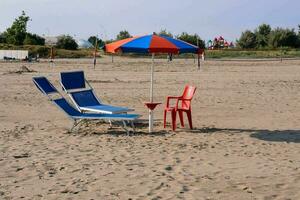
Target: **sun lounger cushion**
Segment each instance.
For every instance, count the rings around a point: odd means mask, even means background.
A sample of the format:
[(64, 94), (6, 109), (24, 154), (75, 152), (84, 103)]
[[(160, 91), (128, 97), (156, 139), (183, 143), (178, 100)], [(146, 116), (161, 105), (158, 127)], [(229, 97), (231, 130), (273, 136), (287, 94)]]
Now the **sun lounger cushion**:
[(55, 93), (57, 93), (56, 87), (55, 89), (54, 86), (44, 77), (35, 77), (33, 78), (34, 82), (34, 83), (40, 91), (46, 94)]
[(134, 114), (105, 114), (87, 113), (81, 113), (74, 108), (63, 98), (59, 99), (56, 99), (52, 101), (71, 117), (75, 119), (101, 119), (120, 120), (134, 120), (140, 117), (140, 115)]
[(61, 72), (61, 82), (65, 88), (66, 90), (79, 89), (84, 89), (85, 87), (85, 83), (84, 72), (82, 71), (77, 71), (75, 72)]
[(78, 106), (83, 107), (88, 106), (92, 106), (99, 105), (99, 103), (94, 94), (92, 90), (84, 90), (86, 91), (73, 92), (71, 93), (72, 97), (77, 104)]

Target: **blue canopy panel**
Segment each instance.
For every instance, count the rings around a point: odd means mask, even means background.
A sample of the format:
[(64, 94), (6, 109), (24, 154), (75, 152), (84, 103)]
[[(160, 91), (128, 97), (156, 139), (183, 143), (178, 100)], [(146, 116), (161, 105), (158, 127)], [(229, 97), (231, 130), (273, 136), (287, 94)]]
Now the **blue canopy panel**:
[(170, 37), (164, 36), (159, 36), (162, 37), (174, 44), (179, 50), (179, 53), (194, 53), (194, 54), (198, 53), (198, 49), (200, 49), (196, 46), (189, 44), (188, 43), (181, 40), (175, 39)]
[(75, 71), (73, 72), (62, 72), (60, 73), (61, 77), (61, 82), (65, 88), (66, 90), (77, 89), (84, 89), (85, 87), (85, 83), (84, 72), (82, 71)]
[(152, 37), (152, 35), (146, 35), (148, 36), (143, 36), (139, 38), (133, 40), (127, 43), (126, 43), (120, 47), (121, 51), (127, 53), (148, 53), (148, 52)]

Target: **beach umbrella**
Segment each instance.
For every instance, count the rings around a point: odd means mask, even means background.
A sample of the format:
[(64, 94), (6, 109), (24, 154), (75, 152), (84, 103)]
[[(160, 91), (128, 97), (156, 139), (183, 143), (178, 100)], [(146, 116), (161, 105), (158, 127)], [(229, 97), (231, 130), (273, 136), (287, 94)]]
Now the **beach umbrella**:
[(203, 51), (196, 46), (188, 43), (184, 41), (172, 38), (167, 36), (157, 35), (154, 32), (153, 34), (133, 37), (121, 40), (105, 45), (105, 51), (109, 53), (133, 53), (152, 54), (151, 76), (150, 83), (151, 83), (150, 88), (150, 102), (148, 102), (149, 114), (149, 132), (152, 132), (153, 126), (153, 111), (150, 105), (155, 106), (155, 102), (153, 102), (153, 87), (154, 57), (156, 53), (165, 53), (174, 54), (191, 53), (198, 54), (198, 67), (200, 67), (199, 58), (200, 60), (200, 55)]

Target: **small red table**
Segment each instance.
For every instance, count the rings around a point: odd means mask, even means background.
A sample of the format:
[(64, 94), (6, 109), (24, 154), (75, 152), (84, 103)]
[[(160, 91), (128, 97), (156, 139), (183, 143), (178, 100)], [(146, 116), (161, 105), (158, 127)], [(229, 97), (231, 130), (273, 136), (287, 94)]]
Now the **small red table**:
[(149, 110), (149, 133), (151, 133), (153, 129), (153, 112), (156, 107), (161, 104), (163, 103), (157, 102), (144, 102), (144, 104)]
[(154, 110), (158, 104), (159, 105), (163, 103), (158, 102), (144, 102), (144, 105), (150, 110)]

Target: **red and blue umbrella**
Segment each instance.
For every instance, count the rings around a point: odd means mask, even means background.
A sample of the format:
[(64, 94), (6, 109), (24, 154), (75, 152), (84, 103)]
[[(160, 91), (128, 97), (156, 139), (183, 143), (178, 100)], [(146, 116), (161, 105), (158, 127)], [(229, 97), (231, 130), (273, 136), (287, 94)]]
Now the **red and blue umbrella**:
[[(203, 51), (198, 47), (181, 40), (175, 39), (170, 37), (153, 34), (150, 35), (140, 36), (125, 39), (121, 40), (105, 45), (105, 51), (109, 53), (119, 53), (117, 52), (126, 53), (152, 53), (151, 79), (150, 96), (150, 100), (149, 105), (156, 105), (153, 102), (153, 81), (154, 61), (154, 57), (155, 53), (165, 53), (174, 54), (191, 53), (198, 54), (198, 65), (200, 68), (199, 55)], [(149, 132), (152, 132), (153, 124), (153, 113), (152, 109), (149, 109)]]
[(125, 39), (114, 42), (106, 45), (105, 48), (106, 52), (113, 53), (121, 52), (126, 53), (171, 53), (175, 54), (188, 53), (192, 53), (196, 54), (201, 53), (201, 50), (196, 46), (188, 43), (184, 41), (165, 36), (161, 36), (153, 34), (150, 35), (140, 36)]

